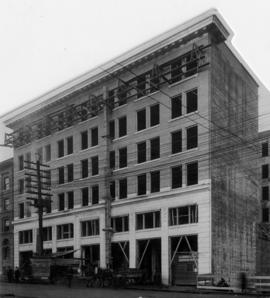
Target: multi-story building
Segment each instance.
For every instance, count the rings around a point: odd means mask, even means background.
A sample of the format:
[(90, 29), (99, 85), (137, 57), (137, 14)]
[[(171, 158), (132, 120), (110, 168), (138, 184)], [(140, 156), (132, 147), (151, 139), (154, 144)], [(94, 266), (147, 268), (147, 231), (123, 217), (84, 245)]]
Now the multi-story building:
[(217, 281), (222, 277), (233, 284), (239, 271), (245, 270), (252, 275), (255, 271), (256, 240), (255, 228), (259, 212), (257, 193), (256, 148), (252, 143), (258, 132), (258, 85), (253, 75), (231, 44), (232, 31), (216, 10), (210, 10), (65, 84), (5, 115), (5, 124), (15, 131), (6, 137), (6, 143), (14, 145), (15, 183), (15, 216), (14, 221), (15, 265), (19, 265), (36, 251), (37, 215), (27, 201), (24, 189), (23, 159), (35, 161), (36, 154), (42, 157), (42, 163), (50, 166), (53, 200), (51, 209), (44, 213), (44, 248), (52, 252), (71, 251), (75, 257), (82, 257), (105, 267), (110, 264), (114, 268), (125, 267), (146, 269), (148, 281), (161, 279), (163, 283), (190, 284), (195, 283), (197, 274), (213, 273)]
[(9, 267), (13, 268), (14, 259), (13, 258), (13, 253), (14, 249), (13, 244), (13, 227), (12, 223), (13, 219), (13, 158), (0, 162), (0, 177), (1, 181), (0, 192), (0, 239), (1, 243), (0, 256), (0, 275), (5, 275), (6, 271)]

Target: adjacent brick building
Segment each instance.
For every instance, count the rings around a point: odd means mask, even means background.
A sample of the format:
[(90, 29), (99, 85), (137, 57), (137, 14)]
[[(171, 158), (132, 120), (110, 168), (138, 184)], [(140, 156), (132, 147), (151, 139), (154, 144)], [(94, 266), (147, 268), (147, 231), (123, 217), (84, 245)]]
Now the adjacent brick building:
[(5, 275), (6, 271), (9, 267), (13, 268), (14, 263), (13, 254), (14, 249), (13, 244), (13, 227), (12, 223), (13, 219), (13, 159), (11, 158), (0, 163), (0, 177), (1, 181), (0, 192), (0, 240), (1, 244), (0, 257), (0, 275)]
[(255, 230), (259, 212), (259, 204), (257, 198), (257, 151), (251, 143), (257, 138), (258, 126), (258, 86), (255, 79), (230, 42), (232, 35), (230, 28), (216, 10), (211, 10), (153, 39), (107, 63), (57, 88), (5, 115), (5, 124), (15, 132), (7, 137), (6, 143), (14, 145), (15, 185), (15, 216), (14, 221), (15, 265), (21, 264), (36, 251), (37, 215), (27, 201), (24, 186), (25, 171), (23, 167), (23, 159), (35, 161), (37, 152), (42, 158), (42, 162), (50, 166), (53, 200), (51, 208), (44, 215), (45, 248), (48, 252), (71, 251), (77, 257), (82, 257), (103, 267), (110, 265), (116, 269), (125, 267), (146, 269), (148, 281), (162, 280), (163, 284), (195, 284), (197, 274), (213, 273), (217, 281), (222, 277), (233, 285), (240, 270), (255, 274), (256, 239)]

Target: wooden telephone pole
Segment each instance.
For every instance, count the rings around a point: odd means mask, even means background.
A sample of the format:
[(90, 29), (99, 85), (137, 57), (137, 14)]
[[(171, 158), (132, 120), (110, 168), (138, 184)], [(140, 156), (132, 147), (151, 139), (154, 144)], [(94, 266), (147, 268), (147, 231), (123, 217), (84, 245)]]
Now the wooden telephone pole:
[[(42, 257), (43, 253), (43, 212), (45, 208), (51, 208), (51, 198), (52, 194), (50, 192), (51, 181), (50, 176), (50, 172), (48, 169), (46, 170), (43, 168), (49, 168), (49, 166), (41, 163), (39, 159), (36, 161), (38, 162), (24, 161), (25, 164), (24, 169), (28, 171), (25, 173), (26, 189), (26, 193), (31, 195), (31, 197), (27, 197), (27, 199), (32, 201), (31, 206), (37, 207), (38, 219), (39, 225), (37, 237), (37, 255)], [(33, 194), (36, 197), (32, 197)]]

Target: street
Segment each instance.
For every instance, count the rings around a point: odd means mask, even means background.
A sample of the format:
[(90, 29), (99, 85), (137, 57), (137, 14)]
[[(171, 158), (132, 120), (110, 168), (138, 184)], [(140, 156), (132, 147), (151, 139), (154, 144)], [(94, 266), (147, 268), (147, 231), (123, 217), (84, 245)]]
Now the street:
[(34, 298), (74, 298), (78, 297), (83, 298), (89, 297), (94, 298), (127, 298), (125, 297), (134, 298), (191, 298), (200, 297), (211, 298), (234, 297), (258, 297), (258, 295), (253, 296), (249, 295), (247, 296), (243, 295), (223, 294), (215, 293), (209, 294), (199, 293), (201, 294), (158, 291), (135, 290), (127, 289), (97, 288), (88, 288), (80, 286), (76, 286), (69, 288), (65, 285), (50, 285), (28, 284), (13, 284), (1, 282), (0, 285), (0, 297)]

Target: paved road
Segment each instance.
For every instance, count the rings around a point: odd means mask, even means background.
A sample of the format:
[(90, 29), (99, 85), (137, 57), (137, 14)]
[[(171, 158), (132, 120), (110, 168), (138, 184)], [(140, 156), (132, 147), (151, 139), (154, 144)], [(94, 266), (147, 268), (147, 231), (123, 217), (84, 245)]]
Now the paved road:
[[(146, 298), (194, 298), (198, 297), (205, 298), (211, 297), (212, 298), (223, 298), (237, 297), (237, 295), (219, 294), (204, 294), (182, 293), (169, 292), (153, 291), (133, 290), (121, 289), (110, 289), (112, 288), (99, 289), (80, 287), (75, 287), (71, 288), (71, 289), (64, 285), (45, 285), (23, 284), (11, 284), (0, 282), (0, 297), (32, 298), (89, 298), (139, 298), (137, 297)], [(238, 297), (253, 297), (251, 296), (246, 296), (238, 295)]]

